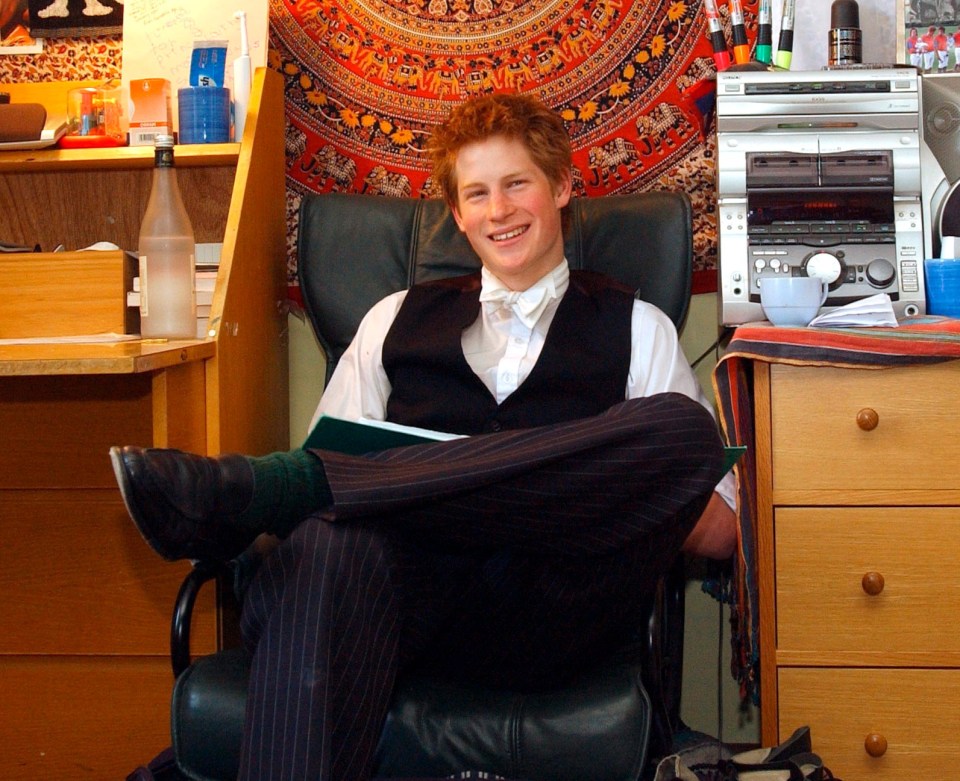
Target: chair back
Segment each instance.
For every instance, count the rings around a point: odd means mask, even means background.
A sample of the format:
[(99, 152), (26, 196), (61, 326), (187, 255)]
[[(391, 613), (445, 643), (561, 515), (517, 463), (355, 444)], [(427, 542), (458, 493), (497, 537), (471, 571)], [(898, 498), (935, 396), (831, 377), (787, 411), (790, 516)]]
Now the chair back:
[[(299, 212), (298, 271), (304, 305), (328, 362), (327, 377), (352, 339), (363, 316), (381, 298), (420, 282), (469, 273), (479, 268), (480, 261), (461, 232), (443, 201), (329, 193), (305, 195)], [(573, 198), (567, 209), (565, 252), (571, 268), (603, 272), (636, 291), (638, 297), (662, 309), (679, 328), (684, 321), (690, 297), (692, 269), (692, 217), (689, 197), (680, 192), (650, 192), (593, 198)]]

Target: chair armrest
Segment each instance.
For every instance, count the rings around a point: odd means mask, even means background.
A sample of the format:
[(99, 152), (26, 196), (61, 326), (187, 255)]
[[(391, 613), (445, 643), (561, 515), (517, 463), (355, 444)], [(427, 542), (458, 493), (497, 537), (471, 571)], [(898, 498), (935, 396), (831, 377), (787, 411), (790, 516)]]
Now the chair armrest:
[(191, 662), (190, 643), (190, 634), (193, 609), (198, 595), (203, 585), (229, 572), (227, 565), (211, 562), (196, 562), (182, 583), (175, 600), (171, 623), (170, 646), (171, 665), (175, 679), (189, 667)]

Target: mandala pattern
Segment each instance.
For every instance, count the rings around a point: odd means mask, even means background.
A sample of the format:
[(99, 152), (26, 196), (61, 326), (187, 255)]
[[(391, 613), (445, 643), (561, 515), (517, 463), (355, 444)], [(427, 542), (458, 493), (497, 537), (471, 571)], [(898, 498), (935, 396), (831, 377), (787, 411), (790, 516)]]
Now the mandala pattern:
[[(343, 191), (395, 196), (436, 197), (424, 151), (432, 128), (445, 117), (451, 105), (472, 95), (500, 91), (533, 92), (561, 114), (573, 140), (575, 193), (592, 196), (656, 189), (681, 189), (691, 194), (695, 216), (695, 286), (698, 291), (714, 289), (716, 262), (713, 144), (710, 128), (715, 70), (705, 36), (701, 3), (674, 0), (271, 0), (271, 65), (286, 78), (288, 217), (293, 222), (301, 196), (306, 192)], [(756, 1), (744, 4), (752, 36)]]

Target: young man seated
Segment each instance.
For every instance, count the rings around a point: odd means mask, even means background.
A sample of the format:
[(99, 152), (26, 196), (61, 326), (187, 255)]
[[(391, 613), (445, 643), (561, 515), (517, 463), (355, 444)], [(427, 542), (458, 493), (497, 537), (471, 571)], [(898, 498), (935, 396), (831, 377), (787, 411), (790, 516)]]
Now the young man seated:
[(398, 672), (416, 664), (501, 686), (535, 688), (573, 674), (629, 638), (640, 603), (681, 550), (718, 558), (730, 556), (736, 541), (732, 480), (722, 474), (722, 448), (716, 424), (666, 315), (604, 276), (569, 270), (564, 258), (561, 211), (571, 197), (571, 146), (561, 119), (531, 96), (484, 96), (458, 105), (432, 138), (433, 170), (457, 223), (482, 261), (480, 274), (416, 286), (383, 299), (367, 314), (322, 397), (318, 411), (352, 419), (364, 416), (470, 435), (464, 438), (355, 457), (328, 451), (293, 451), (256, 458), (234, 455), (209, 458), (168, 450), (114, 448), (110, 455), (127, 508), (147, 542), (165, 558), (233, 558), (264, 532), (282, 540), (265, 558), (246, 593), (241, 629), (253, 657), (240, 778), (367, 780)]

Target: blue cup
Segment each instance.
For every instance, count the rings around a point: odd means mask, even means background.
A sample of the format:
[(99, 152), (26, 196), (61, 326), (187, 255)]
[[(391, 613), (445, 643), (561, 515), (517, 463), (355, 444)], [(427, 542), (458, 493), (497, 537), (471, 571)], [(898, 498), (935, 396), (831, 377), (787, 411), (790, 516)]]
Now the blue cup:
[(926, 308), (928, 314), (939, 315), (960, 318), (960, 259), (926, 259), (924, 263), (925, 279)]
[(230, 92), (228, 88), (218, 87), (198, 86), (178, 89), (179, 129), (178, 142), (182, 144), (223, 143), (230, 141)]

